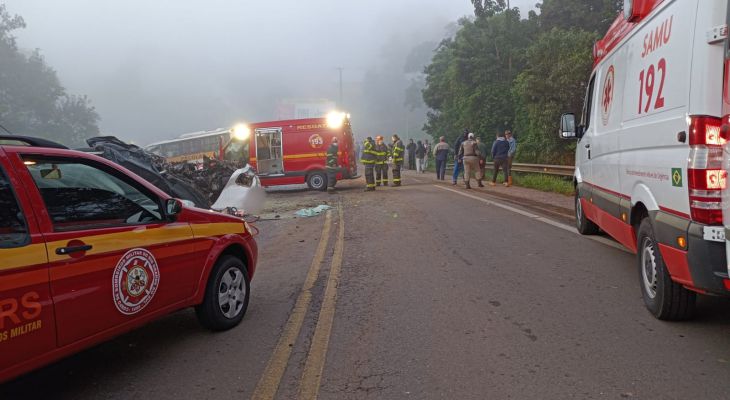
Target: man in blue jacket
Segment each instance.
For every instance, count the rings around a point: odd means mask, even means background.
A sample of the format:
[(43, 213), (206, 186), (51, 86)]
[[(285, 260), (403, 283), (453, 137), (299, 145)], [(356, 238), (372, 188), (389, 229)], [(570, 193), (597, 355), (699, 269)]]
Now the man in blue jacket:
[(493, 180), (489, 183), (491, 187), (496, 185), (497, 176), (501, 167), (504, 172), (504, 186), (510, 187), (511, 185), (509, 181), (510, 171), (508, 159), (510, 147), (509, 143), (505, 138), (504, 132), (499, 132), (497, 137), (492, 146), (492, 155), (494, 162), (494, 167)]
[(459, 155), (459, 149), (461, 148), (462, 144), (467, 138), (469, 133), (468, 129), (465, 129), (463, 135), (460, 135), (456, 140), (454, 144), (455, 157), (454, 158), (454, 170), (452, 178), (452, 184), (457, 186), (457, 182), (459, 175), (463, 169), (463, 159)]

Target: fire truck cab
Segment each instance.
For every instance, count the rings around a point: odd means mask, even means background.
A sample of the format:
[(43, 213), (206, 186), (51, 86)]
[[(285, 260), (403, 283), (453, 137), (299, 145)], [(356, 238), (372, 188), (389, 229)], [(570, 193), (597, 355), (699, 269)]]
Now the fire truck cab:
[(301, 119), (257, 123), (250, 125), (251, 142), (249, 146), (249, 163), (255, 168), (263, 187), (306, 183), (312, 190), (323, 190), (327, 189), (326, 152), (334, 137), (338, 139), (338, 163), (340, 170), (337, 175), (337, 179), (351, 179), (357, 177), (357, 164), (354, 140), (349, 115), (342, 113), (333, 113), (325, 118)]
[(721, 198), (727, 183), (727, 173), (722, 167), (722, 157), (728, 111), (726, 55), (728, 0), (626, 0), (623, 12), (594, 47), (594, 67), (587, 86), (585, 105), (579, 123), (571, 113), (561, 116), (560, 138), (577, 140), (575, 183), (576, 187), (575, 208), (577, 229), (583, 234), (606, 232), (637, 255), (639, 279), (645, 305), (656, 318), (667, 320), (682, 320), (693, 316), (697, 294), (729, 295), (730, 291)]

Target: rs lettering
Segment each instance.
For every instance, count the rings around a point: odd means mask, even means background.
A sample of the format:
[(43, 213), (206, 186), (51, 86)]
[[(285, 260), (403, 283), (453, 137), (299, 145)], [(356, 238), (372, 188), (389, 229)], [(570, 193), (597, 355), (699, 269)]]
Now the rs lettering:
[(21, 299), (21, 305), (26, 309), (22, 313), (23, 318), (27, 320), (34, 319), (41, 315), (42, 310), (42, 306), (40, 302), (39, 303), (40, 298), (39, 294), (35, 292), (27, 292)]
[(40, 302), (40, 295), (34, 290), (23, 295), (20, 300), (13, 298), (0, 300), (0, 331), (5, 329), (7, 319), (14, 325), (18, 325), (25, 321), (34, 319), (40, 316), (42, 309), (42, 305)]

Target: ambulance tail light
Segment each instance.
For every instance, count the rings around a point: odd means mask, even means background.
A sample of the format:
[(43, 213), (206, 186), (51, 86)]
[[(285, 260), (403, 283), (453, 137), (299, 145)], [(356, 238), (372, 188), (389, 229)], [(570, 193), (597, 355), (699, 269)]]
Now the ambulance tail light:
[(722, 192), (727, 186), (727, 172), (722, 168), (723, 160), (723, 146), (727, 140), (721, 136), (722, 119), (708, 116), (695, 116), (690, 118), (690, 132), (689, 136), (690, 150), (687, 173), (688, 177), (689, 199), (692, 220), (699, 223), (711, 225), (721, 225), (723, 220), (722, 203)]

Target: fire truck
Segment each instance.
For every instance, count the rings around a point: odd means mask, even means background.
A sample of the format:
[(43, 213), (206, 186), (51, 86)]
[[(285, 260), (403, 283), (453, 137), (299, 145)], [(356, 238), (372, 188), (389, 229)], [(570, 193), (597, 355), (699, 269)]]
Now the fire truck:
[(697, 294), (730, 295), (730, 285), (723, 219), (722, 194), (727, 185), (727, 172), (723, 167), (723, 147), (727, 142), (730, 112), (728, 46), (728, 0), (626, 0), (623, 12), (594, 47), (594, 67), (587, 86), (585, 103), (579, 122), (571, 112), (561, 117), (560, 138), (577, 140), (575, 183), (575, 209), (577, 230), (584, 235), (603, 231), (637, 254), (638, 276), (645, 305), (655, 317), (665, 320), (683, 320), (693, 316)]
[(261, 182), (264, 187), (305, 183), (313, 190), (327, 190), (326, 152), (333, 138), (337, 138), (339, 149), (338, 153), (340, 170), (337, 175), (337, 180), (357, 178), (357, 164), (355, 146), (349, 115), (341, 112), (334, 112), (323, 118), (302, 119), (255, 123), (250, 125), (249, 162), (256, 170)]

